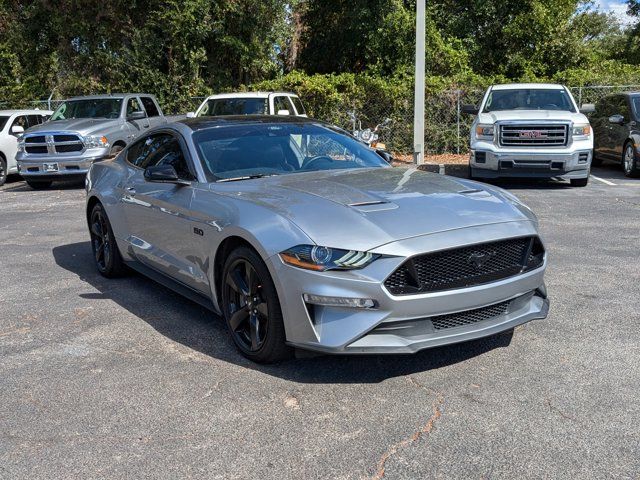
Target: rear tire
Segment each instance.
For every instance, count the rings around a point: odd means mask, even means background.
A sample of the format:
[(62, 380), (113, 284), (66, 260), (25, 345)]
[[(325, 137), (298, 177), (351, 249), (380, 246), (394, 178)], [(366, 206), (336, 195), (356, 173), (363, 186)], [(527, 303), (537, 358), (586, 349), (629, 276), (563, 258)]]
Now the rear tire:
[(265, 264), (255, 251), (247, 247), (238, 247), (227, 257), (223, 270), (221, 287), (222, 299), (222, 310), (228, 329), (237, 348), (247, 358), (258, 363), (273, 363), (292, 357), (293, 349), (286, 344), (286, 336), (281, 308), (274, 283)]
[(26, 180), (26, 182), (32, 189), (37, 190), (43, 190), (48, 188), (52, 185), (53, 181), (44, 181)]
[(625, 146), (623, 154), (622, 163), (623, 168), (625, 176), (634, 178), (640, 176), (640, 170), (638, 167), (638, 162), (635, 156), (635, 148), (632, 142), (628, 142)]
[(589, 177), (585, 177), (587, 178), (579, 179), (572, 179), (571, 178), (570, 183), (572, 187), (585, 187), (587, 186), (589, 181)]
[(7, 179), (8, 173), (8, 168), (6, 159), (1, 155), (0, 156), (0, 186), (4, 185)]
[(99, 203), (94, 206), (91, 212), (89, 225), (93, 255), (96, 266), (100, 274), (107, 278), (115, 278), (123, 276), (126, 272), (126, 267), (120, 253), (109, 221), (103, 206)]

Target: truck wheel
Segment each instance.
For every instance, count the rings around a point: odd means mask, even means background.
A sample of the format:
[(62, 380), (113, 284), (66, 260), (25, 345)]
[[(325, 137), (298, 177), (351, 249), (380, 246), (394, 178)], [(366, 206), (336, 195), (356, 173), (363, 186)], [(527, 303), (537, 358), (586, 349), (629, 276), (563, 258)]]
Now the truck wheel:
[(570, 183), (572, 187), (586, 187), (589, 181), (589, 177), (585, 177), (587, 178), (579, 179), (572, 179), (571, 178)]
[(6, 181), (8, 173), (7, 162), (5, 158), (1, 155), (0, 156), (0, 186), (4, 185)]
[(623, 157), (623, 162), (622, 162), (625, 175), (628, 177), (636, 177), (640, 175), (640, 170), (638, 167), (638, 163), (635, 157), (635, 149), (633, 144), (630, 141), (625, 147)]
[(44, 181), (26, 180), (26, 182), (32, 189), (37, 190), (41, 190), (46, 189), (50, 187), (52, 183), (52, 181)]

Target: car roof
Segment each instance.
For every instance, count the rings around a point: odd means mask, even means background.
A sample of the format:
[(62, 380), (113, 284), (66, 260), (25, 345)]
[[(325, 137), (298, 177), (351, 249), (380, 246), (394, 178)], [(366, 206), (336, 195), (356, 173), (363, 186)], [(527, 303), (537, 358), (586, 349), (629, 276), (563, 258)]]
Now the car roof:
[(255, 91), (253, 92), (245, 92), (227, 93), (215, 94), (211, 95), (206, 98), (207, 100), (212, 99), (239, 98), (267, 98), (271, 95), (276, 94), (291, 96), (297, 96), (296, 94), (291, 92), (277, 91)]
[(491, 86), (492, 90), (498, 90), (521, 89), (550, 89), (555, 90), (564, 89), (565, 87), (559, 84), (543, 83), (513, 83), (509, 84), (501, 84)]
[(67, 100), (93, 99), (103, 99), (110, 98), (121, 99), (125, 97), (132, 96), (143, 96), (154, 97), (154, 95), (145, 93), (114, 93), (110, 94), (103, 94), (93, 95), (79, 96), (68, 98)]
[(234, 116), (209, 116), (183, 119), (177, 122), (186, 125), (194, 131), (217, 127), (226, 126), (248, 124), (319, 124), (332, 126), (326, 122), (305, 117), (291, 116), (257, 115), (236, 115)]
[(4, 115), (25, 114), (29, 115), (30, 114), (40, 114), (49, 115), (53, 113), (53, 112), (49, 110), (31, 109), (9, 109), (7, 110), (0, 110), (0, 115)]

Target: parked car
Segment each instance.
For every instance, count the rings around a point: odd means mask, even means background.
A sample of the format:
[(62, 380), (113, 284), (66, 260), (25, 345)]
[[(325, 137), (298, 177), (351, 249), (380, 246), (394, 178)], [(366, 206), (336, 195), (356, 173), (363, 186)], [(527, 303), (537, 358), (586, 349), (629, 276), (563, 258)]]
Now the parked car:
[(124, 274), (125, 264), (223, 315), (238, 350), (254, 361), (269, 362), (286, 358), (294, 347), (330, 353), (411, 353), (427, 348), (488, 336), (547, 315), (548, 303), (544, 280), (546, 256), (535, 215), (513, 195), (496, 187), (416, 170), (392, 168), (374, 152), (346, 132), (328, 124), (304, 118), (263, 116), (188, 119), (149, 131), (113, 161), (93, 164), (88, 176), (86, 215), (97, 270), (107, 278)]
[(284, 92), (244, 92), (240, 93), (234, 93), (211, 95), (204, 100), (196, 112), (188, 112), (187, 117), (243, 115), (289, 115), (306, 117), (306, 111), (300, 99), (296, 94)]
[(478, 114), (471, 128), (470, 159), (471, 176), (477, 178), (524, 177), (569, 179), (572, 186), (582, 187), (588, 185), (593, 151), (593, 135), (588, 118), (583, 114), (593, 111), (593, 104), (584, 105), (580, 111), (569, 90), (562, 85), (550, 84), (506, 84), (489, 87), (479, 108), (472, 105), (463, 106), (463, 112)]
[(17, 161), (20, 174), (33, 189), (46, 188), (55, 180), (74, 179), (83, 179), (92, 164), (114, 156), (131, 142), (151, 128), (168, 123), (154, 96), (146, 94), (111, 94), (92, 96), (78, 97), (67, 100), (58, 107), (46, 124), (32, 127), (22, 136), (18, 145)]
[(22, 135), (27, 128), (39, 125), (46, 121), (52, 112), (44, 110), (36, 110), (6, 110), (0, 111), (0, 187), (5, 183), (8, 175), (18, 173), (16, 158), (18, 146), (18, 137)]
[(640, 128), (637, 124), (640, 120), (640, 92), (631, 92), (609, 95), (604, 97), (596, 104), (595, 111), (591, 116), (591, 122), (593, 126), (595, 135), (595, 144), (594, 151), (596, 164), (600, 164), (605, 159), (621, 163), (626, 176), (633, 177), (640, 176), (640, 138)]

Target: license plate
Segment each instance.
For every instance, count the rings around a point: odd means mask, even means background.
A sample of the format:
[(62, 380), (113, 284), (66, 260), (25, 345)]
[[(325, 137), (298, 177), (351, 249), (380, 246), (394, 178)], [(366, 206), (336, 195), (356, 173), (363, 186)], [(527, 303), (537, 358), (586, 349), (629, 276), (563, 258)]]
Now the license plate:
[(43, 170), (46, 172), (58, 172), (59, 170), (58, 163), (44, 163), (43, 166)]

